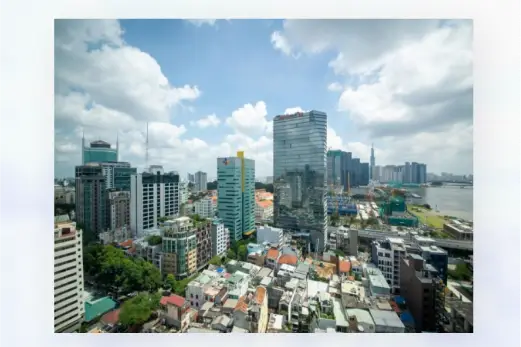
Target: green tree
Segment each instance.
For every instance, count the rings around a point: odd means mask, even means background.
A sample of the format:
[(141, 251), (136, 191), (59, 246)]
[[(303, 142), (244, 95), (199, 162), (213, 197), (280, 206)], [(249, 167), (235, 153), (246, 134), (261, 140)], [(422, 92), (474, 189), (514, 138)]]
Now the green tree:
[(209, 264), (215, 265), (217, 266), (221, 266), (222, 264), (222, 258), (220, 256), (216, 255), (217, 256), (212, 257), (209, 262)]
[(177, 285), (177, 282), (174, 275), (172, 274), (168, 274), (165, 278), (164, 282), (164, 286), (165, 288), (169, 288), (170, 290), (174, 291)]
[(123, 304), (119, 315), (120, 323), (126, 326), (140, 325), (144, 324), (148, 320), (149, 320), (153, 312), (158, 309), (160, 301), (161, 295), (158, 293), (153, 294), (145, 293), (139, 293), (138, 295), (130, 299)]
[(336, 250), (334, 251), (336, 252), (334, 252), (336, 256), (343, 257), (345, 257), (345, 253), (342, 250), (338, 249)]
[(245, 245), (241, 245), (238, 247), (237, 254), (237, 258), (240, 260), (245, 261), (247, 258), (247, 246)]
[(227, 258), (232, 259), (236, 259), (237, 257), (237, 256), (234, 250), (233, 249), (229, 249), (227, 253)]
[(148, 244), (154, 246), (162, 243), (162, 237), (158, 235), (152, 235), (147, 238), (147, 240)]

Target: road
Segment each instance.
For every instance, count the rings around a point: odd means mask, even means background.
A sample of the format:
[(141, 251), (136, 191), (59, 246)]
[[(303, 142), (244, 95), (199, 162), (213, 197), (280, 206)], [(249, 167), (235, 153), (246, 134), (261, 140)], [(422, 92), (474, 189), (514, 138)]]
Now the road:
[[(438, 239), (434, 238), (436, 245), (442, 248), (449, 249), (453, 249), (466, 250), (473, 251), (473, 242), (469, 241), (465, 241), (446, 239)], [(411, 237), (410, 234), (407, 236), (403, 236), (396, 232), (384, 231), (366, 229), (364, 230), (359, 230), (359, 237), (364, 238), (368, 238), (377, 240), (380, 239), (384, 239), (390, 237), (398, 237), (407, 239)]]

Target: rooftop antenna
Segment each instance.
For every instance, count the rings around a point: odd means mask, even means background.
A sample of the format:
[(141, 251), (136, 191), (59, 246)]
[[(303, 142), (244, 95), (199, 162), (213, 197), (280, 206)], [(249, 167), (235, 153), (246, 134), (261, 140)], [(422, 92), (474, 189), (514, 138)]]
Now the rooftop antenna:
[(147, 170), (148, 168), (148, 147), (149, 143), (148, 136), (148, 123), (147, 121), (146, 130), (146, 147), (145, 160), (145, 164)]

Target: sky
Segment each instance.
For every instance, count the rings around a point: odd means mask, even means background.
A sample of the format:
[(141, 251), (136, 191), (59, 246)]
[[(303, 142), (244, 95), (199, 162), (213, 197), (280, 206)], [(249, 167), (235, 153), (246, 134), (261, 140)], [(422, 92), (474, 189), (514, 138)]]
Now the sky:
[(188, 172), (205, 171), (211, 179), (216, 176), (216, 157), (234, 156), (238, 150), (244, 150), (246, 157), (256, 160), (256, 177), (273, 176), (272, 119), (277, 115), (298, 111), (319, 110), (328, 114), (327, 147), (349, 151), (368, 163), (372, 142), (375, 149), (376, 165), (401, 164), (414, 161), (426, 163), (428, 172), (438, 173), (471, 174), (473, 170), (473, 82), (472, 21), (459, 20), (202, 20), (55, 20), (55, 177), (73, 177), (75, 166), (81, 164), (81, 141), (83, 133), (87, 142), (100, 139), (115, 145), (119, 138), (119, 159), (130, 163), (141, 171), (145, 168), (147, 123), (148, 127), (148, 164), (163, 165), (166, 171), (179, 171), (183, 179)]

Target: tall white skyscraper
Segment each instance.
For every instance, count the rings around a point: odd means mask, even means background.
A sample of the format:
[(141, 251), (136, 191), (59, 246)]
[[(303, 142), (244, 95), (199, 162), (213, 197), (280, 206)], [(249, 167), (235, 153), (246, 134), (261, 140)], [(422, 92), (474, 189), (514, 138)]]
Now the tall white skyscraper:
[(82, 246), (82, 230), (76, 229), (76, 223), (69, 222), (55, 225), (54, 236), (54, 332), (73, 332), (79, 329), (84, 318), (85, 311), (83, 295), (84, 291), (83, 257)]
[(195, 173), (194, 178), (195, 176), (194, 188), (194, 192), (202, 192), (207, 191), (207, 173), (199, 171)]
[(162, 166), (156, 166), (154, 165), (149, 167), (149, 171), (131, 176), (130, 226), (133, 236), (144, 237), (144, 230), (158, 227), (160, 217), (173, 217), (178, 216), (180, 204), (179, 201), (179, 175), (173, 172), (165, 173)]

